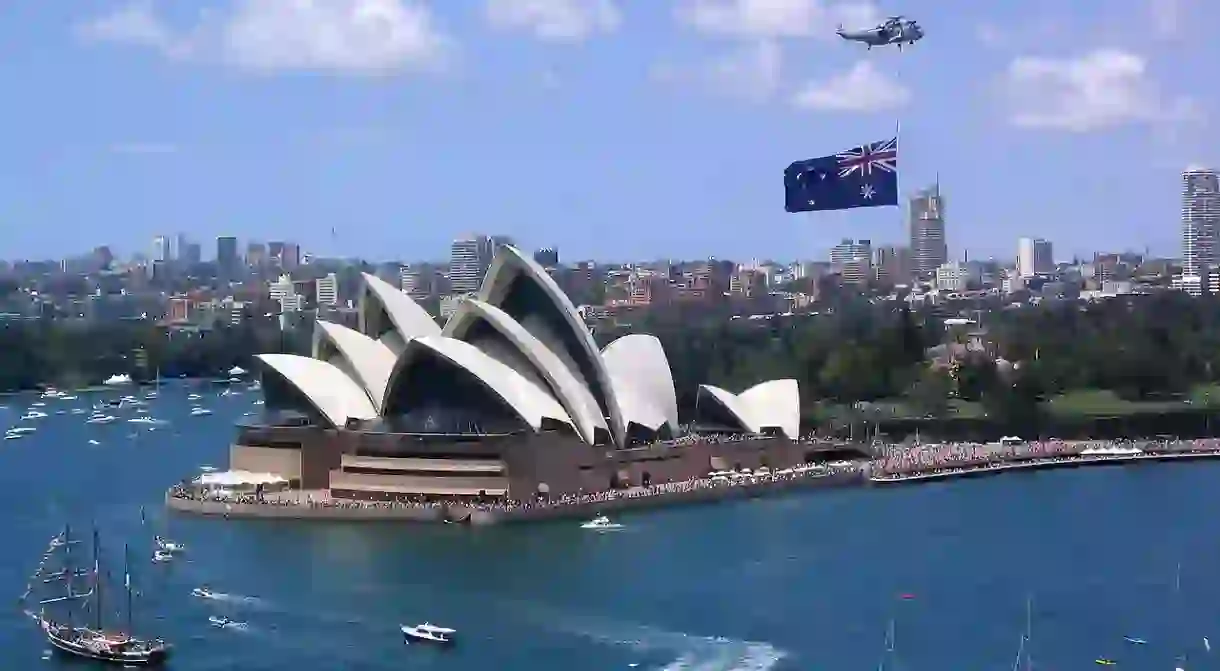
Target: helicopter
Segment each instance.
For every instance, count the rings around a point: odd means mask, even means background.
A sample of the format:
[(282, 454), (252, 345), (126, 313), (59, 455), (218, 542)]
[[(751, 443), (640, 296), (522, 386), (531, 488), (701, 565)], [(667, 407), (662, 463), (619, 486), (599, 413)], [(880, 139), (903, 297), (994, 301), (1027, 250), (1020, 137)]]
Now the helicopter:
[(918, 41), (924, 37), (924, 31), (917, 21), (899, 15), (890, 17), (884, 22), (874, 27), (857, 31), (847, 31), (840, 25), (836, 33), (845, 40), (861, 42), (866, 44), (870, 50), (874, 46), (897, 45), (900, 51), (904, 44), (914, 45)]

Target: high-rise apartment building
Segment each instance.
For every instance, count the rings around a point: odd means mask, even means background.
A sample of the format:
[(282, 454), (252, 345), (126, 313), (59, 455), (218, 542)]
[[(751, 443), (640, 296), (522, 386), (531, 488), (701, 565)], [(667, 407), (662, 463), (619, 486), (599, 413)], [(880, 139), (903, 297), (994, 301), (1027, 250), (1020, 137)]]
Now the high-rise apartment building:
[(1220, 233), (1220, 180), (1216, 171), (1208, 169), (1189, 169), (1183, 173), (1181, 222), (1182, 230), (1182, 250), (1183, 266), (1182, 273), (1184, 277), (1200, 277), (1217, 264), (1217, 237)]
[(534, 252), (533, 257), (536, 263), (545, 268), (556, 268), (559, 264), (559, 254), (557, 249), (550, 247), (546, 247), (538, 249)]
[(1020, 238), (1018, 242), (1017, 265), (1017, 273), (1019, 277), (1024, 278), (1050, 274), (1054, 271), (1053, 251), (1051, 242), (1040, 238)]
[(912, 265), (910, 248), (894, 246), (885, 246), (875, 250), (873, 267), (876, 279), (883, 284), (890, 285), (902, 284), (910, 281), (912, 273)]
[(489, 237), (482, 235), (469, 235), (452, 241), (451, 248), (449, 274), (449, 281), (451, 292), (457, 294), (474, 293), (478, 291), (484, 275), (489, 267), (494, 245)]
[(910, 247), (914, 271), (921, 275), (933, 273), (948, 260), (944, 214), (944, 203), (938, 182), (931, 187), (920, 192), (911, 198), (909, 208)]
[(315, 289), (317, 305), (322, 306), (334, 307), (338, 305), (338, 282), (337, 275), (333, 272), (327, 274), (325, 277), (319, 278), (315, 281)]

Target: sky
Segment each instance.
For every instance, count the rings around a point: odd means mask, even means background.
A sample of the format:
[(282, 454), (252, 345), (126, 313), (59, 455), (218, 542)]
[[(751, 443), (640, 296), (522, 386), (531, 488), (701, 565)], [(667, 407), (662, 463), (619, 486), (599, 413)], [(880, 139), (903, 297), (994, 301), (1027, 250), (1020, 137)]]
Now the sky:
[[(313, 255), (409, 260), (446, 257), (450, 239), (472, 232), (511, 235), (525, 248), (555, 246), (563, 259), (816, 258), (843, 237), (905, 243), (904, 212), (894, 207), (812, 214), (784, 213), (782, 172), (792, 162), (899, 135), (900, 186), (908, 194), (940, 178), (951, 256), (1012, 258), (1018, 236), (1050, 238), (1060, 261), (1097, 250), (1142, 250), (1177, 255), (1181, 170), (1215, 163), (1220, 47), (1207, 28), (1220, 21), (1220, 3), (1206, 0), (999, 0), (979, 2), (928, 0), (533, 0), (134, 0), (44, 0), (0, 5), (0, 84), (4, 89), (0, 145), (0, 258), (59, 258), (105, 244), (124, 254), (149, 251), (153, 236), (183, 232), (213, 249), (216, 235), (296, 240)], [(835, 36), (836, 26), (865, 27), (892, 13), (917, 18), (928, 36), (913, 47), (868, 50)]]

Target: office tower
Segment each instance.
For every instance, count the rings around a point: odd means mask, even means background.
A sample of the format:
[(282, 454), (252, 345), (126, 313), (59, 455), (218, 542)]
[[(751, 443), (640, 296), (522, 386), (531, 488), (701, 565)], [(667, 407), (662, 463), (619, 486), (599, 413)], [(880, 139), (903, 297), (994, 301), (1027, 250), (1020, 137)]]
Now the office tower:
[(876, 280), (884, 284), (894, 285), (906, 283), (910, 280), (913, 272), (910, 250), (905, 247), (887, 246), (876, 249), (874, 256), (874, 268)]
[(170, 252), (170, 259), (177, 261), (186, 261), (187, 250), (191, 244), (187, 235), (183, 233), (178, 233), (173, 240)]
[(482, 235), (469, 235), (452, 241), (451, 248), (449, 278), (451, 292), (458, 294), (477, 292), (490, 263), (492, 246), (491, 239)]
[(849, 284), (860, 284), (866, 282), (871, 276), (871, 262), (872, 256), (871, 241), (864, 239), (858, 240), (844, 239), (841, 243), (831, 249), (830, 258), (832, 264), (840, 274), (844, 283)]
[(266, 245), (260, 242), (248, 242), (245, 260), (247, 266), (253, 268), (258, 268), (267, 264), (267, 252)]
[(181, 260), (185, 263), (189, 265), (199, 264), (202, 259), (202, 246), (198, 243), (192, 242), (188, 242), (183, 250)]
[(285, 271), (290, 272), (298, 268), (301, 263), (301, 254), (299, 245), (295, 243), (284, 242), (280, 251), (279, 258), (281, 268)]
[(284, 243), (280, 241), (273, 241), (268, 243), (267, 248), (268, 256), (269, 260), (278, 263), (283, 251)]
[(533, 257), (534, 261), (544, 268), (553, 268), (559, 266), (559, 255), (557, 249), (549, 247), (545, 247), (539, 249), (534, 252)]
[(269, 298), (274, 301), (281, 301), (284, 297), (296, 295), (295, 285), (289, 275), (281, 275), (278, 280), (269, 284), (268, 290)]
[(1052, 246), (1049, 241), (1038, 238), (1020, 238), (1018, 242), (1017, 267), (1017, 273), (1019, 277), (1024, 278), (1050, 274), (1054, 269)]
[(228, 236), (224, 236), (216, 238), (216, 259), (218, 272), (224, 277), (231, 278), (235, 276), (239, 265), (238, 248), (238, 242), (236, 237)]
[(910, 246), (914, 271), (921, 275), (934, 273), (938, 267), (947, 262), (947, 248), (944, 215), (944, 201), (937, 182), (933, 186), (918, 193), (910, 199), (909, 214)]
[(1217, 264), (1217, 236), (1220, 231), (1220, 182), (1216, 170), (1204, 169), (1188, 169), (1183, 174), (1181, 222), (1182, 230), (1183, 277), (1200, 277)]
[(170, 258), (170, 242), (168, 236), (156, 236), (153, 240), (150, 260), (154, 262), (167, 262)]
[(329, 306), (333, 307), (338, 305), (338, 280), (336, 274), (332, 272), (323, 277), (316, 280), (315, 286), (317, 306)]
[(427, 267), (404, 266), (399, 269), (400, 288), (403, 292), (416, 299), (428, 298), (432, 293), (432, 282), (430, 281), (431, 269)]

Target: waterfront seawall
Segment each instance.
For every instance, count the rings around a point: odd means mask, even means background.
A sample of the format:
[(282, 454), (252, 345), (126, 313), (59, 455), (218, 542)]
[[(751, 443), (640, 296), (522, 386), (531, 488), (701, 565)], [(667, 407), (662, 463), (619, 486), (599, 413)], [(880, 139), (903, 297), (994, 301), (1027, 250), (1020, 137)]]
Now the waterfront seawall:
[(1143, 462), (1181, 461), (1220, 458), (1220, 450), (1197, 450), (1186, 452), (1162, 452), (1124, 455), (1070, 456), (1038, 458), (994, 464), (983, 461), (955, 465), (942, 470), (931, 472), (896, 473), (883, 475), (873, 475), (868, 478), (868, 484), (885, 485), (906, 484), (953, 479), (983, 477), (1017, 471), (1062, 469), (1106, 465), (1126, 465)]
[(166, 492), (165, 505), (173, 512), (216, 517), (250, 519), (431, 523), (466, 521), (467, 517), (472, 525), (483, 525), (565, 519), (584, 519), (595, 514), (724, 501), (756, 497), (797, 490), (864, 484), (863, 471), (850, 471), (821, 476), (780, 479), (740, 484), (700, 487), (687, 490), (623, 496), (594, 501), (560, 505), (503, 509), (484, 509), (460, 505), (446, 505), (434, 507), (305, 504), (241, 503), (181, 498)]

